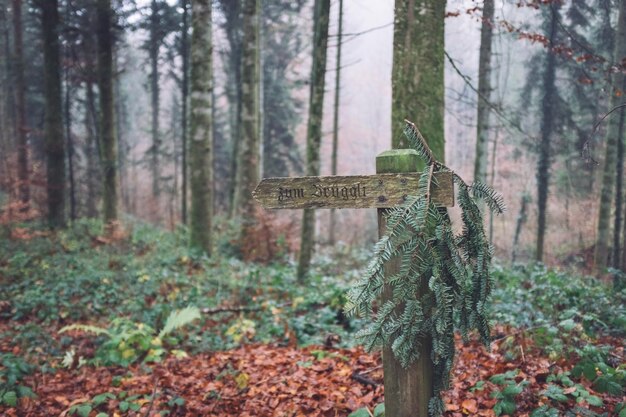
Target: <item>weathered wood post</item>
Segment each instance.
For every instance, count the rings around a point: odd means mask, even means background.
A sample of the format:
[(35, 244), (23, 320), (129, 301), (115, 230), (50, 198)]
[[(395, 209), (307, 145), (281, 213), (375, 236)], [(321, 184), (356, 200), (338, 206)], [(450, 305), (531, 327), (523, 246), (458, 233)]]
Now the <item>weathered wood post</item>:
[[(389, 208), (403, 206), (410, 201), (409, 196), (413, 196), (418, 192), (420, 175), (418, 168), (421, 160), (416, 150), (398, 149), (384, 152), (376, 158), (377, 175), (264, 178), (254, 191), (253, 196), (265, 208), (271, 209), (334, 208), (378, 208), (378, 223), (380, 236), (384, 235), (386, 225), (384, 216)], [(384, 348), (383, 357), (385, 396), (385, 416), (390, 417), (427, 417), (429, 400), (433, 397), (433, 365), (431, 359), (431, 340), (425, 338), (422, 342), (419, 360), (406, 369), (395, 359), (390, 347)], [(454, 192), (453, 177), (450, 171), (433, 172), (433, 179), (429, 193), (430, 202), (443, 207), (454, 206)], [(385, 265), (385, 272), (387, 276), (397, 273), (400, 268), (400, 260), (392, 260)], [(392, 289), (387, 287), (383, 292), (383, 302), (391, 297)]]
[[(431, 359), (431, 340), (425, 339), (421, 343), (419, 360), (411, 364), (408, 368), (404, 368), (395, 357), (390, 346), (383, 347), (384, 394), (385, 398), (385, 417), (428, 417), (428, 404), (433, 395), (433, 365)], [(396, 149), (381, 153), (376, 159), (376, 170), (377, 174), (416, 172), (421, 159), (416, 151), (411, 149)], [(378, 225), (379, 237), (384, 236), (386, 229), (385, 213), (390, 209), (378, 208)], [(397, 258), (389, 261), (385, 267), (385, 275), (388, 276), (399, 273), (401, 261)], [(391, 298), (392, 288), (386, 287), (383, 291), (381, 305)]]

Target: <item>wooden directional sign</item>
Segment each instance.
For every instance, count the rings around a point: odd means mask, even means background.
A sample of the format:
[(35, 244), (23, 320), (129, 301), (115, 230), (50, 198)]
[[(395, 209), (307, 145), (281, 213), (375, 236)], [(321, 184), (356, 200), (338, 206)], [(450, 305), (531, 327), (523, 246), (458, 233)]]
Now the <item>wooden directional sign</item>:
[[(409, 196), (417, 194), (420, 173), (391, 173), (386, 174), (350, 176), (298, 177), (268, 178), (261, 181), (253, 193), (254, 198), (265, 208), (274, 209), (335, 208), (387, 208), (401, 206), (407, 203)], [(430, 193), (431, 201), (440, 206), (454, 206), (454, 200), (453, 176), (451, 172), (434, 172)]]

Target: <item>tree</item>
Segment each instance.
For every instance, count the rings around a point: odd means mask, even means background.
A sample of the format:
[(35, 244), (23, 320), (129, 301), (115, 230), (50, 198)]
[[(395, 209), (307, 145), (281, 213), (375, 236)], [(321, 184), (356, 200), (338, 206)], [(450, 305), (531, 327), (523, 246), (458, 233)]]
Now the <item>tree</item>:
[(240, 137), (238, 143), (238, 149), (235, 182), (235, 194), (233, 202), (236, 217), (240, 218), (243, 223), (242, 234), (253, 225), (255, 216), (255, 207), (251, 193), (259, 181), (260, 173), (260, 103), (259, 90), (260, 86), (259, 43), (259, 23), (260, 4), (259, 0), (244, 0), (242, 8), (243, 28), (241, 74), (241, 120), (239, 128)]
[(263, 173), (265, 177), (284, 176), (291, 172), (302, 173), (303, 163), (299, 147), (296, 142), (296, 130), (301, 118), (302, 100), (294, 92), (303, 81), (298, 74), (294, 74), (294, 62), (298, 57), (303, 46), (303, 35), (300, 14), (305, 2), (301, 0), (274, 0), (263, 2), (262, 13), (262, 40), (261, 53), (263, 57), (262, 63), (262, 103)]
[(228, 47), (222, 53), (222, 58), (227, 69), (225, 90), (228, 101), (228, 121), (230, 140), (230, 180), (228, 185), (229, 213), (230, 217), (235, 215), (235, 204), (234, 204), (236, 185), (234, 178), (237, 171), (237, 159), (240, 135), (239, 131), (241, 122), (241, 96), (242, 92), (241, 85), (242, 33), (242, 22), (241, 17), (242, 1), (219, 0), (218, 4), (225, 19), (222, 25), (225, 32), (228, 43)]
[(544, 242), (546, 227), (546, 211), (550, 177), (551, 155), (551, 143), (554, 125), (554, 107), (558, 97), (555, 84), (556, 70), (556, 55), (552, 49), (556, 45), (560, 3), (555, 2), (550, 4), (550, 11), (546, 18), (548, 41), (548, 47), (546, 51), (546, 60), (543, 75), (543, 86), (544, 94), (541, 103), (541, 120), (540, 125), (541, 137), (539, 147), (539, 155), (537, 165), (537, 188), (538, 220), (535, 259), (542, 262), (544, 251)]
[(192, 33), (190, 49), (191, 60), (190, 123), (191, 134), (189, 166), (190, 176), (191, 207), (190, 220), (190, 244), (210, 255), (211, 252), (212, 178), (212, 142), (213, 138), (212, 125), (212, 95), (213, 91), (212, 70), (212, 50), (211, 19), (212, 13), (210, 0), (192, 0)]
[[(403, 132), (404, 120), (408, 119), (414, 122), (429, 141), (429, 145), (438, 159), (443, 158), (445, 146), (443, 124), (444, 89), (443, 78), (443, 22), (441, 21), (446, 2), (439, 0), (396, 0), (394, 16), (393, 58), (392, 79), (392, 147), (396, 149), (407, 148), (408, 144)], [(423, 36), (426, 32), (430, 36)]]
[(15, 89), (16, 125), (15, 129), (17, 136), (18, 172), (18, 179), (19, 183), (18, 192), (19, 199), (22, 204), (22, 210), (27, 211), (30, 201), (29, 172), (28, 151), (28, 147), (25, 94), (23, 46), (22, 15), (22, 0), (13, 0), (13, 17), (14, 45), (13, 56), (14, 66), (13, 70)]
[[(333, 118), (333, 133), (332, 144), (331, 167), (331, 175), (337, 175), (338, 140), (339, 122), (340, 92), (340, 86), (342, 38), (343, 14), (343, 0), (339, 0), (338, 11), (337, 47), (336, 55), (335, 78), (335, 90)], [(330, 213), (329, 238), (329, 244), (334, 245), (336, 240), (335, 233), (336, 225), (335, 227), (336, 217), (335, 209), (332, 209)]]
[[(404, 119), (414, 120), (418, 128), (425, 136), (437, 162), (445, 163), (444, 116), (444, 17), (446, 1), (436, 0), (395, 0), (394, 25), (392, 83), (392, 148), (397, 149), (408, 148), (410, 135), (404, 136)], [(392, 346), (383, 347), (383, 357), (386, 413), (391, 416), (406, 417), (415, 415), (424, 416), (429, 415), (429, 403), (444, 387), (436, 385), (435, 381), (441, 381), (448, 375), (450, 363), (436, 355), (432, 355), (433, 345), (431, 338), (424, 336), (410, 342), (419, 346), (419, 359), (406, 369), (394, 355)], [(384, 289), (381, 304), (389, 299), (393, 291)], [(421, 285), (418, 297), (427, 295), (427, 285)], [(446, 209), (441, 209), (438, 214), (444, 219), (448, 219)]]
[(477, 133), (476, 152), (474, 168), (474, 180), (486, 183), (488, 152), (489, 124), (489, 101), (491, 90), (491, 62), (492, 40), (494, 12), (494, 0), (484, 0), (481, 33), (481, 40), (479, 56), (479, 68), (477, 116)]
[(45, 135), (47, 167), (47, 179), (48, 223), (51, 228), (57, 228), (65, 225), (65, 148), (63, 128), (61, 79), (60, 70), (60, 55), (58, 27), (59, 19), (58, 0), (47, 0), (38, 2), (42, 12), (42, 30), (44, 61), (45, 98)]
[[(330, 0), (315, 0), (314, 7), (314, 35), (309, 104), (309, 112), (307, 128), (307, 152), (306, 175), (315, 176), (320, 175), (320, 148), (322, 136), (323, 109), (327, 51), (330, 4)], [(302, 223), (301, 242), (297, 274), (298, 281), (302, 282), (309, 270), (315, 242), (315, 210), (305, 208)]]
[[(612, 206), (615, 177), (615, 169), (617, 162), (617, 142), (625, 139), (619, 136), (620, 132), (620, 126), (623, 122), (623, 114), (620, 110), (618, 115), (609, 119), (609, 123), (606, 135), (606, 153), (602, 178), (602, 185), (598, 215), (598, 222), (594, 260), (596, 272), (602, 273), (607, 265), (610, 234), (610, 213)], [(615, 108), (622, 101), (620, 97), (625, 90), (624, 63), (626, 56), (626, 2), (620, 0), (617, 33), (614, 46), (613, 62), (621, 70), (614, 72), (611, 76), (611, 95), (609, 101), (609, 109)]]
[(115, 123), (113, 88), (114, 67), (113, 56), (114, 41), (112, 32), (113, 16), (113, 11), (111, 7), (111, 0), (96, 0), (97, 25), (96, 29), (97, 35), (98, 53), (97, 57), (100, 112), (100, 149), (103, 172), (103, 214), (105, 223), (111, 225), (118, 220), (118, 172), (117, 141)]
[(140, 26), (147, 30), (149, 34), (148, 38), (142, 47), (148, 52), (150, 68), (149, 80), (151, 99), (151, 129), (152, 145), (149, 152), (150, 160), (150, 168), (152, 175), (152, 191), (153, 197), (158, 199), (160, 195), (160, 178), (161, 174), (160, 159), (162, 149), (162, 142), (160, 128), (160, 95), (161, 89), (159, 81), (160, 77), (159, 64), (160, 66), (160, 50), (163, 45), (168, 34), (176, 28), (177, 23), (174, 14), (174, 9), (165, 2), (161, 0), (151, 0), (150, 7), (150, 14), (145, 23)]
[(183, 8), (181, 36), (180, 43), (180, 52), (182, 63), (181, 98), (182, 105), (181, 112), (181, 144), (182, 162), (181, 197), (182, 203), (181, 207), (182, 219), (183, 224), (187, 224), (187, 202), (188, 168), (187, 160), (188, 154), (187, 150), (188, 140), (188, 107), (189, 99), (188, 95), (189, 91), (189, 0), (181, 0), (181, 7)]

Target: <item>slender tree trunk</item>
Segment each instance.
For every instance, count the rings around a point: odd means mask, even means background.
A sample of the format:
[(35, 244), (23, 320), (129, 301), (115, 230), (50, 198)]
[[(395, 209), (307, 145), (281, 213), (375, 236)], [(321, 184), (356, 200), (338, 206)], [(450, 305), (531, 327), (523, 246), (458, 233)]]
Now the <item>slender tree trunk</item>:
[[(595, 269), (597, 273), (603, 273), (607, 265), (609, 250), (610, 228), (610, 214), (612, 206), (615, 175), (614, 171), (617, 161), (617, 142), (623, 140), (619, 135), (619, 129), (621, 118), (621, 111), (618, 117), (609, 117), (606, 139), (606, 155), (604, 163), (600, 201), (598, 213), (598, 222), (595, 251)], [(626, 1), (620, 1), (617, 31), (617, 35), (615, 39), (614, 61), (623, 67), (622, 61), (626, 54)], [(609, 108), (613, 108), (621, 103), (622, 88), (624, 84), (624, 75), (622, 71), (618, 71), (612, 74), (612, 84), (613, 88), (609, 102)]]
[(47, 0), (39, 2), (42, 12), (42, 24), (44, 68), (45, 116), (45, 139), (47, 170), (48, 225), (53, 229), (65, 226), (65, 145), (63, 131), (62, 100), (60, 64), (60, 51), (58, 33), (59, 16), (58, 5), (58, 0)]
[[(129, 151), (129, 146), (126, 140), (126, 136), (124, 133), (124, 127), (126, 123), (127, 112), (125, 108), (125, 97), (123, 93), (121, 80), (119, 76), (114, 78), (114, 94), (115, 100), (114, 107), (116, 116), (115, 121), (116, 135), (118, 143), (118, 175), (119, 181), (118, 185), (121, 198), (122, 207), (123, 211), (129, 208), (129, 199), (127, 187), (128, 176), (127, 173), (127, 159)], [(118, 58), (116, 53), (114, 59), (114, 73), (118, 73)]]
[(516, 221), (516, 225), (512, 247), (512, 253), (511, 258), (512, 258), (511, 262), (514, 263), (516, 260), (519, 241), (521, 234), (523, 225), (527, 222), (527, 207), (531, 200), (529, 195), (525, 191), (521, 198), (520, 204), (520, 208), (518, 216)]
[[(307, 154), (306, 175), (315, 176), (320, 175), (320, 148), (322, 136), (323, 109), (327, 50), (330, 6), (330, 0), (315, 0), (314, 7), (314, 37), (309, 106), (309, 114), (307, 130)], [(309, 270), (315, 242), (315, 210), (305, 208), (302, 223), (301, 243), (297, 273), (298, 280), (302, 283)]]
[(192, 0), (191, 74), (191, 93), (190, 122), (191, 126), (190, 159), (191, 212), (190, 219), (191, 245), (202, 250), (207, 254), (211, 254), (212, 178), (212, 148), (213, 144), (212, 127), (212, 92), (213, 88), (212, 73), (212, 53), (211, 14), (211, 0)]
[(485, 183), (487, 178), (488, 147), (489, 131), (489, 105), (488, 101), (491, 93), (491, 64), (492, 42), (493, 23), (494, 13), (494, 0), (485, 0), (483, 8), (483, 16), (481, 32), (481, 41), (479, 57), (478, 103), (477, 108), (477, 133), (476, 152), (474, 168), (474, 180)]
[(76, 191), (75, 180), (74, 153), (74, 145), (72, 133), (72, 116), (71, 112), (72, 92), (70, 76), (70, 68), (66, 66), (65, 73), (65, 101), (64, 105), (65, 129), (67, 152), (67, 157), (69, 181), (69, 191), (70, 213), (70, 217), (72, 221), (76, 220), (77, 216)]
[(240, 218), (243, 222), (242, 235), (255, 223), (255, 206), (251, 193), (258, 183), (260, 175), (260, 135), (259, 58), (259, 22), (260, 4), (259, 0), (245, 0), (243, 4), (243, 26), (241, 80), (242, 85), (240, 134), (235, 183), (236, 183), (234, 204), (236, 217)]
[[(332, 175), (337, 175), (338, 138), (339, 124), (340, 91), (341, 57), (342, 44), (343, 10), (343, 0), (339, 0), (338, 9), (338, 21), (337, 44), (336, 58), (335, 81), (335, 95), (334, 100), (333, 123), (332, 156), (331, 154), (331, 171)], [(336, 210), (332, 209), (330, 213), (329, 238), (330, 245), (335, 245), (336, 237), (335, 231), (336, 227)]]
[(100, 182), (96, 180), (101, 177), (99, 166), (101, 162), (99, 155), (100, 149), (98, 135), (98, 118), (95, 101), (94, 84), (91, 78), (94, 68), (88, 64), (88, 74), (85, 88), (86, 92), (85, 109), (85, 121), (86, 141), (85, 145), (86, 165), (87, 200), (86, 203), (87, 217), (94, 218), (98, 216), (98, 202), (100, 199)]
[[(395, 0), (392, 81), (392, 148), (397, 149), (408, 148), (407, 140), (403, 132), (405, 118), (414, 122), (428, 141), (434, 154), (443, 157), (445, 146), (443, 135), (443, 108), (444, 104), (443, 83), (443, 72), (444, 62), (441, 56), (443, 49), (442, 23), (441, 19), (446, 2), (441, 0)], [(437, 36), (424, 36), (424, 33), (437, 34)]]
[[(623, 110), (619, 110), (619, 124), (617, 142), (616, 180), (615, 213), (613, 235), (613, 255), (612, 264), (613, 268), (618, 269), (621, 267), (621, 233), (622, 229), (621, 225), (623, 218), (623, 181), (624, 159), (624, 121), (625, 115)], [(624, 84), (620, 90), (624, 91)]]
[(100, 106), (100, 143), (103, 172), (103, 214), (105, 223), (112, 224), (118, 220), (118, 193), (117, 139), (115, 130), (113, 71), (114, 66), (113, 57), (113, 39), (111, 31), (113, 20), (113, 11), (111, 7), (111, 0), (97, 0), (97, 30), (98, 52), (98, 78)]
[(241, 121), (242, 94), (241, 71), (242, 49), (241, 29), (242, 25), (240, 16), (242, 1), (233, 2), (228, 0), (223, 0), (222, 2), (226, 17), (226, 22), (225, 29), (230, 49), (228, 55), (228, 69), (226, 91), (229, 103), (229, 124), (231, 147), (230, 171), (232, 178), (228, 185), (229, 215), (231, 217), (235, 216), (236, 211), (235, 202), (236, 184), (235, 177), (237, 170), (237, 156), (239, 152), (240, 127)]
[(159, 119), (160, 97), (159, 74), (158, 62), (159, 56), (159, 46), (158, 37), (159, 23), (157, 0), (152, 0), (151, 6), (150, 29), (150, 38), (149, 55), (151, 70), (150, 74), (151, 104), (151, 134), (152, 138), (151, 159), (152, 183), (152, 194), (156, 201), (157, 215), (159, 210), (158, 199), (160, 195), (160, 167), (159, 161), (161, 145)]
[(182, 35), (181, 38), (182, 48), (181, 52), (182, 68), (182, 90), (181, 95), (182, 99), (181, 134), (181, 148), (182, 158), (181, 165), (182, 171), (181, 198), (182, 202), (181, 206), (182, 220), (182, 224), (187, 224), (187, 175), (187, 153), (188, 119), (187, 121), (188, 111), (189, 73), (189, 0), (181, 0), (181, 5), (183, 9)]
[[(12, 147), (9, 142), (9, 138), (11, 138), (11, 133), (9, 128), (10, 122), (8, 111), (9, 83), (8, 61), (10, 61), (10, 57), (5, 46), (8, 41), (8, 31), (7, 12), (8, 6), (4, 0), (0, 1), (0, 33), (6, 37), (0, 47), (0, 156), (0, 178), (6, 179), (9, 174), (8, 161), (8, 152)], [(4, 180), (0, 180), (0, 187), (7, 185)]]
[(558, 2), (550, 4), (550, 15), (548, 36), (549, 42), (549, 46), (546, 51), (547, 57), (543, 77), (544, 96), (542, 100), (541, 139), (539, 146), (539, 154), (537, 168), (537, 185), (538, 221), (535, 259), (540, 262), (543, 261), (547, 202), (549, 187), (551, 159), (551, 138), (553, 130), (553, 111), (556, 94), (555, 78), (556, 74), (556, 56), (552, 49), (556, 42), (558, 17), (560, 6)]
[(27, 134), (28, 128), (26, 119), (24, 69), (23, 48), (22, 11), (22, 0), (13, 0), (13, 19), (14, 41), (14, 72), (16, 119), (16, 125), (15, 129), (17, 136), (18, 170), (18, 197), (22, 205), (22, 211), (27, 211), (30, 203), (29, 170), (28, 151), (28, 141)]

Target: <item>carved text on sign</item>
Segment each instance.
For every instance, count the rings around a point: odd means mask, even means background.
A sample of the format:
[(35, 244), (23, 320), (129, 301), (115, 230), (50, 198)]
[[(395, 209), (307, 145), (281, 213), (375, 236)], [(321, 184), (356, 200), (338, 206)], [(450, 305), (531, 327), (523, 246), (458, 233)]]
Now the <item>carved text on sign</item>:
[[(265, 208), (276, 209), (329, 208), (384, 208), (401, 206), (407, 203), (408, 197), (416, 194), (419, 187), (420, 173), (412, 173), (394, 174), (385, 174), (346, 176), (296, 177), (270, 178), (263, 179), (252, 194)], [(451, 172), (434, 172), (430, 194), (431, 201), (440, 206), (454, 206), (454, 198)]]

